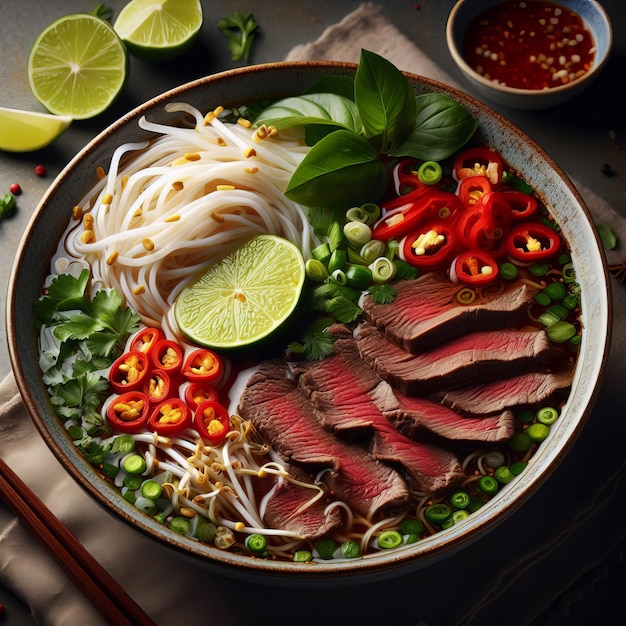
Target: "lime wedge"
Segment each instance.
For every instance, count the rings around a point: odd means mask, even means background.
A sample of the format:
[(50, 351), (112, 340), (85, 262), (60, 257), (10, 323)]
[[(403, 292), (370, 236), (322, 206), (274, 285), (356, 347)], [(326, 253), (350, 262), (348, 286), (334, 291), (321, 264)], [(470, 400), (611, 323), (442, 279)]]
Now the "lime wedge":
[(93, 117), (104, 111), (115, 99), (124, 85), (127, 73), (127, 54), (123, 43), (110, 25), (100, 18), (86, 14), (76, 14), (63, 17), (55, 21), (40, 33), (32, 47), (28, 62), (28, 72), (30, 85), (34, 95), (51, 113), (68, 116), (74, 119), (85, 119)]
[(301, 252), (294, 244), (278, 236), (268, 234), (257, 236), (214, 265), (197, 280), (184, 288), (178, 296), (174, 304), (174, 315), (181, 331), (193, 341), (201, 345), (216, 349), (232, 349), (251, 345), (269, 337), (287, 321), (296, 308), (301, 296), (305, 278), (305, 267)]
[(165, 61), (179, 56), (186, 51), (199, 33), (203, 19), (202, 8), (199, 0), (131, 0), (120, 12), (114, 24), (114, 28), (133, 55), (153, 61)]
[(14, 152), (28, 152), (40, 149), (48, 145), (66, 130), (71, 123), (72, 118), (65, 116), (59, 116), (43, 113), (0, 107), (0, 150)]

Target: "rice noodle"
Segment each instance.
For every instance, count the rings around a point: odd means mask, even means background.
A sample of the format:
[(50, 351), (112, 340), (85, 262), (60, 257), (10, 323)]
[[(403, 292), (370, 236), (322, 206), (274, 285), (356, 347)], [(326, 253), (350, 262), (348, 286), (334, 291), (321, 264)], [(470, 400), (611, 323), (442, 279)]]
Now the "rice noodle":
[(166, 110), (190, 114), (197, 124), (192, 128), (153, 123), (143, 118), (138, 122), (142, 129), (159, 134), (152, 142), (128, 143), (116, 148), (109, 165), (109, 173), (78, 202), (83, 212), (93, 217), (93, 237), (84, 241), (85, 226), (73, 222), (62, 242), (63, 252), (84, 259), (91, 265), (94, 282), (118, 289), (130, 307), (136, 311), (144, 324), (162, 326), (170, 334), (182, 340), (172, 316), (168, 315), (172, 303), (186, 284), (228, 253), (256, 234), (271, 233), (285, 237), (300, 247), (305, 257), (317, 243), (303, 207), (287, 199), (284, 194), (289, 179), (306, 152), (301, 133), (291, 132), (260, 141), (254, 130), (216, 118), (207, 121), (199, 111), (183, 102), (167, 105)]

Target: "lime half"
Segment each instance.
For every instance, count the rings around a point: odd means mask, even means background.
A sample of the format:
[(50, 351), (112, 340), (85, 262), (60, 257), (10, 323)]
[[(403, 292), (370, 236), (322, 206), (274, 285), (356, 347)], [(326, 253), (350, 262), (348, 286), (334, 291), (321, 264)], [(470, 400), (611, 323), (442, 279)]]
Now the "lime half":
[(43, 113), (0, 107), (0, 150), (14, 152), (28, 152), (40, 149), (48, 145), (66, 130), (71, 123), (72, 118), (65, 116), (60, 116)]
[(87, 14), (74, 14), (58, 19), (41, 32), (32, 47), (28, 62), (28, 72), (30, 85), (34, 95), (51, 113), (68, 116), (74, 119), (85, 119), (93, 117), (107, 109), (121, 91), (127, 75), (127, 54), (124, 44), (109, 24), (100, 18)]
[(203, 17), (200, 0), (131, 0), (120, 12), (113, 26), (132, 54), (153, 61), (164, 61), (177, 57), (187, 50), (198, 34), (202, 25)]
[(267, 338), (283, 325), (297, 307), (305, 281), (305, 267), (301, 252), (294, 244), (278, 236), (268, 234), (257, 236), (214, 265), (196, 281), (185, 287), (178, 296), (174, 305), (175, 318), (182, 332), (197, 344), (216, 349), (232, 349), (250, 345)]

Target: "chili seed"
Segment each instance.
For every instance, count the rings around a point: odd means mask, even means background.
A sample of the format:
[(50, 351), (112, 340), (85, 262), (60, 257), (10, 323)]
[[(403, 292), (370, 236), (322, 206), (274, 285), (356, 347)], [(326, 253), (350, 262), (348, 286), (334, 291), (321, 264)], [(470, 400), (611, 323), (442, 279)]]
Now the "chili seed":
[(14, 195), (19, 195), (22, 193), (22, 189), (18, 183), (12, 183), (10, 187), (10, 192)]
[(47, 175), (47, 171), (46, 167), (42, 164), (40, 164), (35, 167), (35, 174), (40, 177), (44, 177)]

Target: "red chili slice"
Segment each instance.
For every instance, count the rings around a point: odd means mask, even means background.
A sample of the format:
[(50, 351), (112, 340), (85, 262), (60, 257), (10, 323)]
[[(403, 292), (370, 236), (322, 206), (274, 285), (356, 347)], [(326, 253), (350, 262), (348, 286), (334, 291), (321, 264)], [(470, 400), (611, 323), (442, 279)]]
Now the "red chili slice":
[(446, 267), (457, 249), (458, 238), (451, 221), (439, 220), (426, 223), (418, 229), (403, 239), (400, 246), (403, 259), (416, 267), (426, 270), (431, 270)]
[(158, 341), (163, 339), (164, 337), (162, 330), (158, 328), (147, 327), (138, 331), (133, 338), (130, 345), (130, 350), (137, 350), (149, 354), (152, 350)]
[(224, 370), (222, 362), (219, 356), (214, 352), (208, 349), (200, 348), (191, 352), (185, 360), (182, 371), (183, 376), (188, 380), (209, 383), (215, 382), (221, 379)]
[(114, 391), (120, 393), (141, 389), (148, 374), (149, 364), (147, 355), (137, 350), (133, 350), (125, 353), (118, 358), (112, 365), (109, 371), (109, 381)]
[(503, 168), (503, 161), (498, 153), (485, 147), (474, 147), (466, 150), (459, 154), (455, 160), (453, 166), (456, 179), (460, 181), (464, 178), (479, 175), (486, 176), (494, 186), (499, 184), (502, 180)]
[(561, 245), (561, 240), (559, 234), (545, 224), (538, 222), (523, 222), (513, 227), (506, 238), (506, 251), (515, 259), (526, 262), (533, 262), (547, 259), (559, 252)]
[(171, 377), (179, 373), (183, 364), (183, 354), (181, 348), (176, 342), (166, 339), (162, 339), (157, 342), (151, 353), (151, 359), (153, 364), (156, 368), (166, 371)]
[(195, 382), (190, 382), (185, 388), (183, 393), (185, 401), (190, 408), (195, 411), (195, 408), (204, 402), (208, 401), (219, 402), (219, 393), (217, 389), (209, 383)]
[(149, 400), (153, 405), (161, 402), (170, 396), (172, 389), (171, 380), (169, 374), (163, 370), (157, 369), (151, 371), (143, 386), (143, 392), (147, 395)]
[(374, 226), (372, 233), (373, 238), (385, 241), (392, 239), (400, 239), (426, 221), (437, 219), (446, 219), (455, 215), (464, 209), (457, 195), (448, 192), (432, 189), (429, 193), (414, 201), (404, 205), (398, 209), (383, 216)]
[(195, 427), (203, 440), (213, 446), (220, 445), (224, 440), (230, 428), (230, 423), (228, 413), (226, 409), (222, 404), (212, 401), (205, 401), (197, 407), (194, 415)]
[(461, 179), (457, 191), (458, 196), (465, 207), (471, 207), (477, 204), (483, 196), (491, 192), (492, 192), (492, 185), (486, 176), (471, 176)]
[(511, 208), (511, 215), (513, 220), (520, 220), (529, 218), (536, 212), (538, 205), (537, 199), (533, 196), (517, 190), (503, 191), (503, 192)]
[(383, 202), (380, 207), (384, 210), (391, 210), (402, 206), (417, 199), (424, 194), (432, 190), (432, 188), (419, 180), (417, 173), (419, 167), (419, 163), (418, 159), (408, 158), (400, 161), (394, 168), (392, 173), (393, 187), (393, 193), (397, 196)]
[(490, 254), (480, 249), (471, 249), (463, 252), (454, 260), (451, 273), (454, 278), (469, 285), (477, 287), (485, 286), (491, 283), (497, 278), (499, 269), (497, 263)]
[(189, 408), (183, 400), (179, 398), (169, 398), (160, 403), (153, 411), (148, 421), (148, 428), (156, 432), (160, 435), (169, 436), (177, 434), (192, 426), (192, 414)]
[(128, 434), (136, 433), (145, 429), (149, 416), (149, 401), (147, 396), (143, 393), (139, 391), (129, 391), (111, 399), (106, 412), (107, 421), (111, 427), (116, 431)]

